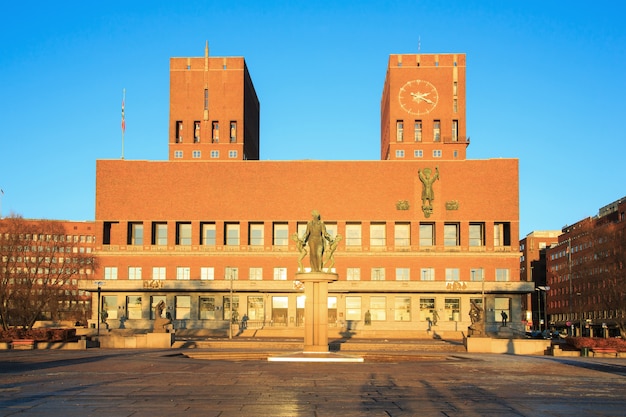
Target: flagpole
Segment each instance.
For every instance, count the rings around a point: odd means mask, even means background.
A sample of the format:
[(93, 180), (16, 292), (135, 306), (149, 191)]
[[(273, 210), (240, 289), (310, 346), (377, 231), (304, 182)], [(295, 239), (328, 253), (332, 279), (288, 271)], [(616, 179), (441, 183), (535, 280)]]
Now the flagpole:
[(124, 145), (125, 125), (125, 89), (123, 89), (122, 111), (121, 114), (122, 119), (121, 123), (122, 137), (122, 152), (121, 159), (124, 159)]

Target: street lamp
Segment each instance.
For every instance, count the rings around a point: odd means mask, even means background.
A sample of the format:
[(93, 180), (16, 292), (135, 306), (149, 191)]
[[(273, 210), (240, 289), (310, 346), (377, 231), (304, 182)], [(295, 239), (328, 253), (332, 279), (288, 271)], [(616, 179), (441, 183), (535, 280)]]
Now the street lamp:
[(584, 337), (583, 324), (583, 318), (582, 297), (582, 293), (578, 292), (576, 294), (577, 298), (578, 296), (579, 312), (580, 332), (580, 337)]
[(96, 283), (97, 287), (97, 295), (98, 299), (97, 306), (97, 335), (99, 338), (100, 332), (101, 310), (101, 288), (105, 283), (101, 281), (97, 281)]
[[(539, 318), (539, 322), (541, 319), (541, 293), (543, 290), (544, 312), (544, 321), (546, 332), (548, 328), (547, 317), (547, 303), (546, 299), (547, 291), (551, 289), (550, 288), (549, 286), (540, 286), (536, 287), (536, 291), (538, 291), (538, 296)], [(539, 323), (539, 329), (541, 333), (541, 323)]]
[(228, 275), (230, 282), (230, 297), (229, 301), (230, 308), (229, 329), (229, 339), (232, 339), (232, 324), (233, 318), (233, 272), (231, 267), (227, 267)]

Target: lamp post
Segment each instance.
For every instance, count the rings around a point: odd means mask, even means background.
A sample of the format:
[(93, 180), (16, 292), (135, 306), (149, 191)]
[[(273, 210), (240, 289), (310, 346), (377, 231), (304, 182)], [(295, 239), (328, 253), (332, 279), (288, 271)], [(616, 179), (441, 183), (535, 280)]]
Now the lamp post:
[(233, 307), (233, 276), (232, 269), (231, 267), (227, 267), (228, 275), (230, 282), (230, 297), (229, 301), (230, 308), (229, 329), (229, 339), (232, 339), (232, 335)]
[[(541, 292), (543, 292), (544, 310), (544, 322), (546, 331), (548, 329), (547, 314), (547, 291), (551, 289), (550, 288), (549, 286), (539, 286), (535, 288), (538, 292), (538, 296), (539, 296), (538, 300), (539, 312), (539, 320), (541, 320)], [(541, 331), (541, 325), (539, 330)]]
[(101, 310), (101, 288), (103, 284), (104, 286), (104, 282), (98, 281), (97, 283), (96, 281), (97, 289), (97, 295), (98, 299), (97, 306), (97, 335), (99, 338), (100, 332)]
[(578, 292), (576, 294), (579, 305), (579, 312), (580, 332), (580, 337), (584, 337), (583, 324), (583, 318), (582, 297), (582, 293)]

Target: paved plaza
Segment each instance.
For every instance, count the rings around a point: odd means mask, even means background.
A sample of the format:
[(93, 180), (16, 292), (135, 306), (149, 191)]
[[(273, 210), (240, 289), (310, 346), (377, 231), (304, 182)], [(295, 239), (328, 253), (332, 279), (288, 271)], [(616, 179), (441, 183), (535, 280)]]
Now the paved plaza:
[(263, 417), (294, 416), (327, 417), (378, 416), (623, 416), (626, 409), (626, 359), (534, 357), (490, 354), (442, 353), (415, 354), (410, 357), (384, 357), (359, 363), (290, 363), (253, 359), (236, 361), (193, 359), (185, 355), (192, 349), (146, 350), (120, 350), (91, 349), (84, 351), (39, 350), (23, 351), (0, 351), (0, 416), (117, 416), (121, 417), (190, 416), (216, 417), (245, 416)]

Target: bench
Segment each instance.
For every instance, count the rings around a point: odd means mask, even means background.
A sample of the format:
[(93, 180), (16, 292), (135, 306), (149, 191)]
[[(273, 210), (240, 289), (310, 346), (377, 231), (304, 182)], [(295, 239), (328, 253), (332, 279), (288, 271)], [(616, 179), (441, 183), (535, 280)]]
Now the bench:
[(12, 349), (17, 350), (31, 350), (35, 348), (35, 341), (32, 339), (19, 339), (17, 340), (13, 340), (11, 343)]
[(592, 348), (590, 349), (593, 353), (594, 358), (596, 355), (596, 353), (607, 354), (613, 354), (617, 357), (618, 356), (618, 352), (616, 349), (612, 348)]

